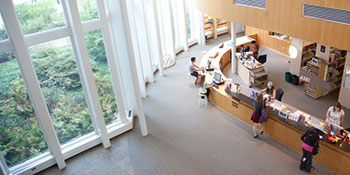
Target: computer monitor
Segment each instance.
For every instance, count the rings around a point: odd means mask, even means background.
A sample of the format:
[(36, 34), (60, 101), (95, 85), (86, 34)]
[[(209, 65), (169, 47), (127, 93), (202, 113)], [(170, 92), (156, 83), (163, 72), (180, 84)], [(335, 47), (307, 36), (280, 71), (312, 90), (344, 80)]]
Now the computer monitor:
[(244, 49), (242, 45), (240, 49), (240, 54), (242, 55), (240, 55), (243, 59), (244, 57)]
[(221, 73), (215, 72), (214, 76), (214, 80), (218, 82), (222, 81), (221, 80), (221, 76), (223, 75), (219, 74)]

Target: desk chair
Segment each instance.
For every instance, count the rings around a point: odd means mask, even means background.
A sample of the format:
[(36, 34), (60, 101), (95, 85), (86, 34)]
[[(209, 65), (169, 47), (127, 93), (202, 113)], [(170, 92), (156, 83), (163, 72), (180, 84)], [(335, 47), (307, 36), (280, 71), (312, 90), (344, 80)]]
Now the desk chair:
[(195, 77), (189, 73), (188, 72), (189, 85), (190, 87), (195, 86), (196, 77)]
[(247, 47), (244, 49), (244, 52), (249, 52), (250, 51), (250, 47), (249, 46), (245, 46)]
[(260, 55), (257, 59), (258, 62), (262, 64), (264, 64), (267, 60), (267, 55), (266, 54), (264, 55)]
[(203, 94), (199, 93), (199, 108), (201, 108), (203, 106), (207, 108), (207, 105), (208, 103), (206, 94)]
[(276, 91), (276, 100), (281, 101), (284, 94), (284, 91), (280, 88), (279, 87)]

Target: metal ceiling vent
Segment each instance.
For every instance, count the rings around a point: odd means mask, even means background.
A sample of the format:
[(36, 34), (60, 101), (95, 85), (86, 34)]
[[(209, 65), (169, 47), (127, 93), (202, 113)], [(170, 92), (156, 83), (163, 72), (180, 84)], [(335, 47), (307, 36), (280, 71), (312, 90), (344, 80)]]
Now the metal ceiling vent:
[(257, 8), (265, 9), (265, 0), (235, 0), (235, 4), (237, 5), (241, 5), (246, 6)]
[(325, 7), (312, 5), (307, 4), (303, 4), (303, 16), (317, 19), (324, 20), (332, 22), (345, 24), (350, 25), (350, 11), (332, 8)]

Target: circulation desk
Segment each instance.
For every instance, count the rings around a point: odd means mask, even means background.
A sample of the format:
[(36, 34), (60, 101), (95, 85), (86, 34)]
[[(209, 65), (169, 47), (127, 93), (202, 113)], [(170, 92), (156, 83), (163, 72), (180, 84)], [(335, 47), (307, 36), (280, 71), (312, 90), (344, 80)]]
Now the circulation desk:
[[(221, 85), (217, 88), (213, 88), (210, 92), (209, 100), (219, 108), (234, 117), (251, 126), (253, 124), (250, 120), (253, 109), (252, 103), (253, 99), (251, 96), (251, 89), (246, 86), (242, 85), (242, 89), (240, 94), (235, 94), (225, 89), (226, 85)], [(272, 110), (272, 107), (268, 107), (269, 115), (269, 119), (266, 123), (262, 123), (265, 129), (265, 134), (282, 144), (297, 152), (301, 153), (301, 146), (302, 142), (300, 138), (306, 128), (303, 128), (298, 125), (294, 125), (280, 118), (277, 112)], [(321, 152), (313, 158), (317, 162), (323, 166), (339, 174), (350, 174), (350, 151), (349, 144), (335, 145), (325, 141), (320, 141), (320, 146)], [(201, 67), (205, 67), (207, 65), (208, 59), (211, 59), (212, 63), (216, 71), (222, 74), (221, 68), (230, 62), (230, 46), (226, 45), (222, 48), (215, 47), (208, 51), (203, 57), (201, 61)], [(237, 48), (241, 45), (247, 45), (252, 39), (246, 36), (237, 39)], [(218, 53), (214, 59), (209, 57), (210, 53)], [(207, 79), (212, 79), (212, 73), (208, 73)], [(290, 107), (292, 109), (297, 110), (296, 108)], [(223, 74), (224, 81), (226, 78)], [(290, 105), (285, 104), (286, 106)]]

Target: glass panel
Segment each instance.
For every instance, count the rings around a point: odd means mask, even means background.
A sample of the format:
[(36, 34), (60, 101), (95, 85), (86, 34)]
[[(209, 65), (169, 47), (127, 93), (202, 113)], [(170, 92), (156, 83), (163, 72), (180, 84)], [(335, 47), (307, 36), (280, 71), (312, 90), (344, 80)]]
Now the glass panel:
[(118, 111), (117, 104), (115, 98), (110, 74), (110, 70), (108, 64), (104, 45), (104, 41), (103, 36), (101, 30), (91, 31), (92, 32), (85, 33), (85, 38), (90, 60), (94, 74), (95, 81), (97, 86), (98, 92), (99, 97), (102, 108), (104, 118), (106, 125), (118, 120), (119, 120), (118, 115)]
[(190, 3), (191, 3), (190, 1), (192, 0), (186, 0), (185, 5), (186, 18), (187, 30), (188, 39), (191, 39), (192, 35), (191, 37), (191, 24), (192, 26), (191, 21), (190, 6), (191, 8)]
[(39, 80), (42, 91), (44, 96), (60, 143), (62, 144), (93, 131), (93, 127), (91, 121), (89, 111), (86, 103), (82, 86), (75, 58), (72, 49), (70, 38), (64, 38), (62, 39), (56, 40), (30, 47), (29, 51)]
[(6, 161), (7, 165), (11, 167), (48, 150), (48, 148), (44, 139), (43, 134), (37, 120), (35, 113), (28, 95), (27, 90), (20, 72), (19, 67), (12, 51), (7, 53), (0, 53), (3, 57), (8, 56), (7, 61), (0, 62), (0, 136), (0, 149)]
[(170, 11), (173, 24), (172, 26), (173, 30), (173, 34), (174, 42), (175, 46), (176, 46), (178, 42), (177, 39), (177, 33), (176, 26), (177, 24), (174, 17), (174, 12), (175, 12), (173, 8), (173, 1), (170, 1)]
[(0, 16), (0, 41), (3, 40), (8, 39), (8, 35), (4, 24), (2, 18), (2, 16)]
[(98, 19), (98, 12), (97, 7), (96, 0), (77, 0), (79, 12), (81, 21), (87, 21), (89, 20)]
[(65, 26), (66, 24), (65, 19), (63, 13), (63, 9), (60, 0), (13, 0), (15, 5), (16, 11), (23, 33), (26, 34), (34, 33), (51, 29), (58, 27)]

